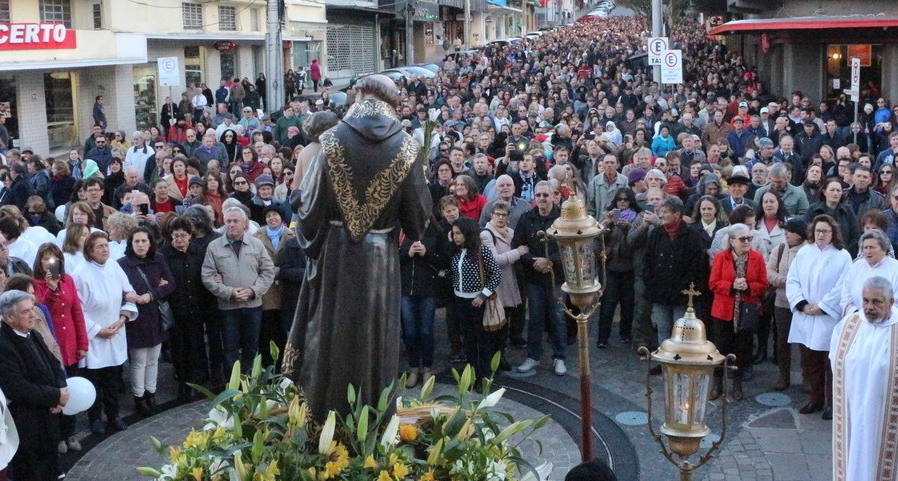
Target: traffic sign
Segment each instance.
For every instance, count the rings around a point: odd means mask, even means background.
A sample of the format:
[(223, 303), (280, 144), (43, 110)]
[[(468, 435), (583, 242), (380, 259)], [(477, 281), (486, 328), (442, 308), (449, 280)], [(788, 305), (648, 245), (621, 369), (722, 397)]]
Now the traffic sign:
[(851, 63), (851, 81), (850, 85), (851, 95), (851, 99), (854, 103), (859, 101), (860, 81), (860, 72), (861, 62), (860, 58), (853, 57), (850, 59)]
[(649, 65), (662, 65), (662, 54), (668, 50), (669, 42), (667, 37), (649, 37), (647, 45)]
[(159, 79), (161, 86), (176, 86), (180, 85), (180, 72), (178, 62), (178, 57), (162, 57), (157, 59), (158, 65)]
[(681, 50), (668, 50), (663, 53), (661, 68), (661, 84), (679, 84), (683, 83), (683, 75), (682, 54)]

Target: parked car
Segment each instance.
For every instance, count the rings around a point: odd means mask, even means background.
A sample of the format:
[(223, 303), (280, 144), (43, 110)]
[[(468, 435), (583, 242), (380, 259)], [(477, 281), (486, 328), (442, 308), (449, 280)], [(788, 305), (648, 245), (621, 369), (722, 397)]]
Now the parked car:
[(413, 66), (423, 68), (432, 72), (435, 74), (437, 74), (440, 68), (437, 64), (431, 63), (418, 63), (420, 64), (416, 64)]

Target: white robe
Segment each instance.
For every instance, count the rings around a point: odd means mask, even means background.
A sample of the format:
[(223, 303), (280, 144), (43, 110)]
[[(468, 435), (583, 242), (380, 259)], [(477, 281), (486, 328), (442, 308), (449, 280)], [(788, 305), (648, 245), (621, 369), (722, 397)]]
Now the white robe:
[(85, 359), (87, 368), (92, 369), (122, 365), (127, 358), (127, 349), (126, 330), (122, 329), (110, 339), (103, 338), (97, 335), (100, 330), (118, 321), (121, 312), (125, 311), (129, 317), (129, 321), (134, 321), (137, 317), (137, 308), (135, 304), (124, 301), (124, 295), (134, 290), (124, 272), (117, 262), (108, 261), (102, 266), (94, 262), (86, 261), (73, 271), (72, 275), (81, 301), (89, 343), (89, 350)]
[[(898, 432), (898, 401), (888, 399), (896, 394), (895, 384), (898, 380), (898, 365), (895, 344), (898, 340), (898, 308), (893, 306), (889, 318), (876, 325), (867, 321), (862, 311), (858, 312), (852, 341), (851, 328), (846, 330), (855, 314), (849, 314), (836, 326), (832, 340), (830, 355), (834, 374), (833, 387), (834, 400), (833, 443), (833, 472), (835, 481), (863, 481), (898, 480), (895, 443), (891, 443), (891, 447), (883, 440), (887, 435)], [(891, 465), (891, 475), (882, 475), (879, 470)], [(891, 430), (887, 421), (891, 417)]]
[(55, 236), (45, 228), (40, 226), (30, 226), (24, 231), (20, 237), (20, 239), (25, 239), (30, 241), (38, 247), (45, 243), (55, 243)]
[[(830, 244), (821, 250), (816, 244), (808, 244), (800, 249), (790, 265), (786, 282), (786, 296), (793, 316), (788, 338), (788, 343), (798, 343), (816, 351), (825, 351), (829, 349), (832, 331), (841, 316), (839, 280), (852, 265), (851, 255), (845, 250), (836, 248)], [(818, 304), (827, 314), (811, 316), (797, 310), (797, 305), (803, 301), (812, 304)]]
[(851, 267), (841, 279), (840, 284), (841, 295), (840, 304), (840, 312), (842, 316), (862, 310), (862, 297), (863, 285), (867, 279), (877, 276), (882, 277), (891, 282), (894, 290), (898, 293), (898, 260), (887, 256), (875, 266), (870, 266), (866, 260), (862, 259), (854, 262)]

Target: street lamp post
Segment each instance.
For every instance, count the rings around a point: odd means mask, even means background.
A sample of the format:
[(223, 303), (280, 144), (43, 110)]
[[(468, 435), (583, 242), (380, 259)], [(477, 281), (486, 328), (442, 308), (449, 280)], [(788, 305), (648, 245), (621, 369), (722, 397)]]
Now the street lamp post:
[[(649, 373), (646, 379), (646, 391), (649, 431), (661, 447), (661, 453), (680, 470), (680, 481), (691, 481), (693, 471), (705, 464), (719, 448), (725, 436), (726, 426), (727, 392), (722, 395), (722, 427), (720, 439), (714, 442), (709, 450), (694, 465), (688, 459), (698, 452), (701, 440), (712, 432), (704, 422), (712, 376), (715, 368), (723, 364), (726, 371), (735, 360), (735, 355), (723, 356), (707, 338), (703, 322), (696, 317), (693, 307), (693, 297), (701, 294), (690, 283), (690, 289), (682, 291), (689, 299), (686, 314), (675, 323), (671, 338), (664, 341), (658, 349), (650, 355), (652, 359), (661, 363), (665, 388), (665, 421), (660, 430), (668, 439), (667, 445), (655, 431), (652, 422), (652, 391)], [(643, 346), (637, 351), (644, 356), (649, 355), (649, 350)]]
[[(582, 436), (582, 461), (588, 461), (592, 456), (591, 387), (590, 378), (588, 328), (588, 319), (600, 305), (600, 299), (603, 289), (597, 278), (594, 242), (604, 231), (595, 219), (587, 214), (584, 200), (573, 196), (562, 205), (560, 217), (554, 221), (548, 232), (539, 232), (544, 241), (547, 237), (557, 242), (565, 279), (562, 290), (567, 293), (571, 301), (578, 309), (580, 313), (575, 314), (567, 308), (564, 302), (556, 297), (556, 301), (561, 305), (564, 313), (576, 322), (580, 376)], [(553, 287), (555, 284), (554, 271), (550, 265)], [(605, 264), (604, 253), (601, 258), (603, 271)], [(546, 258), (548, 259), (548, 245), (546, 241)]]

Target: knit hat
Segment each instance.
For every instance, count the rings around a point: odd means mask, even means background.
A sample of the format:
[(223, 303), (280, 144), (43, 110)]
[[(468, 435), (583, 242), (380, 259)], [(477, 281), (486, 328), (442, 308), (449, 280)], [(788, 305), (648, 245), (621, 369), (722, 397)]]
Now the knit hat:
[(263, 186), (268, 185), (274, 187), (274, 182), (271, 176), (266, 174), (262, 174), (257, 177), (255, 181), (256, 188), (259, 188)]
[(628, 175), (628, 184), (631, 186), (642, 180), (646, 177), (646, 170), (637, 167), (630, 171)]
[(784, 230), (792, 233), (796, 234), (803, 240), (807, 239), (807, 225), (804, 221), (797, 218), (791, 218), (787, 220), (784, 226)]
[(758, 139), (758, 146), (761, 148), (770, 148), (774, 147), (774, 144), (772, 140), (766, 137), (762, 137)]
[(203, 186), (203, 182), (201, 178), (198, 176), (193, 176), (189, 179), (188, 188), (193, 186), (194, 185), (198, 185)]
[(99, 173), (99, 168), (96, 162), (92, 159), (86, 159), (84, 164), (86, 165), (83, 169), (83, 179), (87, 179)]

